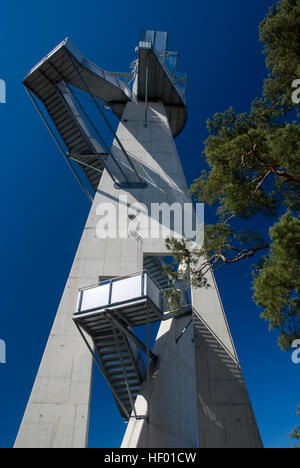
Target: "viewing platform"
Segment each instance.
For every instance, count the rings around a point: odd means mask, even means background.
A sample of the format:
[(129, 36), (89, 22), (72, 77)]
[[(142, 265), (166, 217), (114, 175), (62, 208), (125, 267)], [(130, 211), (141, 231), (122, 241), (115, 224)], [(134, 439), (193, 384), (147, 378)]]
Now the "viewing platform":
[(74, 318), (91, 331), (91, 326), (95, 321), (94, 319), (97, 315), (97, 329), (103, 329), (107, 328), (107, 320), (104, 313), (113, 312), (120, 316), (129, 326), (133, 327), (146, 324), (148, 321), (153, 322), (159, 321), (163, 319), (163, 311), (166, 307), (164, 304), (163, 294), (159, 287), (152, 279), (148, 273), (143, 272), (129, 276), (118, 278), (108, 281), (104, 281), (97, 285), (82, 289), (79, 294), (78, 306)]
[[(128, 421), (133, 413), (137, 419), (138, 415), (134, 414), (134, 402), (146, 375), (146, 369), (155, 366), (159, 358), (150, 351), (149, 336), (149, 329), (150, 323), (157, 322), (170, 318), (168, 311), (168, 302), (164, 297), (163, 290), (148, 272), (141, 272), (129, 276), (102, 281), (98, 284), (80, 290), (78, 299), (77, 310), (73, 316), (73, 320), (94, 357), (113, 394), (123, 418)], [(144, 344), (134, 333), (134, 328), (143, 325), (147, 326), (148, 343)], [(154, 260), (148, 260), (148, 264), (155, 272), (157, 258), (153, 257)], [(189, 311), (188, 297), (182, 292), (185, 304), (183, 310)], [(88, 334), (92, 340), (94, 349), (90, 345), (84, 333)], [(143, 358), (142, 351), (147, 358)]]
[[(117, 188), (147, 188), (146, 184), (138, 170), (132, 157), (124, 148), (104, 110), (111, 109), (118, 119), (122, 119), (126, 105), (137, 97), (139, 101), (145, 101), (145, 126), (147, 126), (147, 112), (148, 102), (158, 101), (164, 104), (173, 136), (178, 135), (184, 128), (187, 116), (186, 106), (184, 97), (187, 79), (186, 75), (177, 72), (178, 53), (167, 51), (167, 33), (156, 31), (145, 31), (144, 38), (137, 49), (138, 59), (132, 73), (119, 73), (106, 71), (85, 58), (68, 38), (63, 41), (48, 54), (28, 73), (23, 82), (27, 92), (75, 177), (91, 202), (93, 197), (90, 192), (89, 186), (96, 192), (104, 170), (107, 171)], [(78, 94), (78, 90), (84, 93), (86, 98), (93, 103), (103, 122), (103, 127), (99, 128)], [(120, 151), (111, 148), (111, 143), (107, 139), (107, 133), (111, 134), (119, 147)], [(137, 81), (137, 96), (133, 97), (133, 92), (129, 84)], [(85, 182), (89, 182), (88, 187)]]

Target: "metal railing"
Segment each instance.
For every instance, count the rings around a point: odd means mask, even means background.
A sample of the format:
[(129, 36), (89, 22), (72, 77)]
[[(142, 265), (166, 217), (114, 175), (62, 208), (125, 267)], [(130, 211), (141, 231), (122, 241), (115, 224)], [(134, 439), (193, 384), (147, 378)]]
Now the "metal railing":
[[(156, 281), (149, 272), (143, 270), (142, 272), (123, 276), (106, 280), (97, 284), (87, 286), (79, 289), (79, 294), (76, 314), (84, 313), (88, 311), (97, 310), (112, 306), (116, 307), (118, 305), (135, 302), (148, 298), (152, 301), (159, 310), (163, 310), (163, 295), (162, 290)], [(98, 289), (99, 293), (95, 292), (95, 295), (91, 292)], [(130, 281), (136, 279), (136, 281)]]
[(156, 280), (151, 274), (148, 270), (141, 270), (141, 271), (134, 273), (130, 274), (122, 275), (118, 277), (114, 277), (110, 279), (101, 280), (97, 283), (96, 283), (79, 288), (79, 292), (84, 291), (98, 287), (107, 284), (120, 280), (135, 277), (140, 275), (146, 273), (160, 290), (162, 291), (162, 288), (161, 288)]

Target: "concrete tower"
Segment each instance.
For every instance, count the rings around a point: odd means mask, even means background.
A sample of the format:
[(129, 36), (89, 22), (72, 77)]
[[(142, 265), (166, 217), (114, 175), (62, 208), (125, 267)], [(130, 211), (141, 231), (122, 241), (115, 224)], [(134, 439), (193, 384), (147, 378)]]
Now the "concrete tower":
[[(29, 72), (24, 82), (27, 91), (74, 175), (91, 201), (92, 205), (15, 444), (16, 448), (80, 448), (86, 446), (88, 429), (93, 360), (101, 371), (112, 392), (122, 417), (129, 422), (121, 447), (204, 448), (258, 448), (262, 444), (216, 284), (211, 272), (207, 277), (210, 288), (189, 290), (184, 282), (175, 285), (181, 297), (180, 313), (170, 310), (162, 290), (172, 287), (169, 278), (163, 274), (164, 258), (170, 256), (165, 243), (165, 237), (182, 237), (182, 218), (191, 218), (191, 201), (174, 139), (184, 128), (187, 114), (185, 99), (186, 76), (177, 72), (178, 54), (167, 50), (167, 33), (146, 31), (137, 49), (138, 57), (131, 74), (108, 73), (89, 61), (66, 39)], [(78, 96), (77, 89), (86, 93), (103, 120), (106, 130), (98, 127)], [(111, 109), (120, 120), (116, 134), (110, 124), (103, 103)], [(150, 327), (153, 322), (161, 322), (154, 348), (150, 350)], [(107, 132), (114, 134), (112, 148), (106, 142)], [(139, 338), (138, 329), (145, 330), (145, 342)]]

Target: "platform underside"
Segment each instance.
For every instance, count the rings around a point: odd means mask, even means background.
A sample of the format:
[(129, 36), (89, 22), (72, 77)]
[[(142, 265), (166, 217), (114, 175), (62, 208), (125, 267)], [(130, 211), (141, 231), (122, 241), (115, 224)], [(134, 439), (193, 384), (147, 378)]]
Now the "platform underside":
[(104, 307), (99, 310), (81, 312), (77, 314), (74, 314), (74, 320), (88, 333), (93, 337), (96, 331), (103, 331), (109, 328), (109, 323), (104, 313), (108, 311), (123, 319), (128, 326), (133, 327), (147, 324), (149, 318), (150, 323), (161, 321), (163, 319), (163, 315), (161, 312), (149, 298), (140, 297), (131, 302), (125, 301), (122, 303)]
[[(153, 48), (147, 48), (139, 47), (139, 54), (138, 89), (138, 99), (144, 101), (147, 93), (148, 101), (163, 102), (170, 125), (173, 136), (175, 137), (182, 131), (185, 126), (187, 118), (187, 109), (184, 97), (183, 97), (167, 69), (161, 61)], [(147, 67), (149, 72), (148, 80), (146, 80)]]
[(77, 88), (85, 92), (89, 91), (96, 98), (100, 99), (113, 110), (117, 117), (121, 118), (127, 102), (131, 101), (131, 91), (123, 82), (86, 59), (82, 55), (69, 40), (65, 40), (36, 66), (30, 72), (23, 81), (24, 86), (39, 99), (44, 106), (66, 148), (66, 154), (74, 156), (85, 173), (93, 189), (97, 190), (104, 168), (101, 156), (107, 156), (107, 150), (102, 148), (99, 142), (92, 137), (82, 118), (82, 112), (73, 89)]
[[(81, 312), (74, 315), (73, 319), (79, 328), (88, 334), (92, 339), (94, 345), (94, 349), (100, 361), (100, 369), (112, 391), (120, 411), (122, 417), (129, 421), (133, 408), (132, 403), (134, 403), (145, 376), (145, 369), (141, 353), (131, 338), (130, 334), (133, 327), (134, 327), (163, 320), (163, 315), (155, 305), (149, 298), (142, 297), (130, 302), (126, 302), (105, 307), (98, 310)], [(119, 329), (113, 325), (116, 323), (121, 324), (124, 329)], [(113, 317), (117, 322), (113, 322), (109, 317)]]

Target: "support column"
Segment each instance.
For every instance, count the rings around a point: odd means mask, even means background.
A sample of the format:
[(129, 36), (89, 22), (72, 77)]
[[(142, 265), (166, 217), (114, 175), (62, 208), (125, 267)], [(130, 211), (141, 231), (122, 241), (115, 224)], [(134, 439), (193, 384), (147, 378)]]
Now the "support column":
[(178, 342), (175, 342), (190, 320), (190, 316), (176, 319), (172, 319), (162, 323), (159, 330), (153, 352), (159, 356), (159, 361), (152, 376), (149, 387), (145, 382), (137, 399), (135, 407), (138, 415), (146, 418), (140, 420), (130, 419), (121, 448), (196, 448), (198, 444), (196, 385), (193, 327), (189, 327)]
[[(108, 173), (104, 171), (75, 259), (57, 314), (15, 445), (24, 448), (80, 448), (86, 446), (88, 427), (92, 369), (92, 362), (90, 354), (72, 321), (72, 316), (76, 309), (78, 289), (98, 282), (100, 277), (118, 277), (143, 270), (143, 257), (150, 255), (170, 255), (165, 244), (165, 239), (160, 233), (156, 238), (137, 235), (137, 227), (143, 217), (149, 225), (151, 219), (151, 203), (170, 205), (176, 202), (181, 206), (190, 202), (187, 185), (163, 104), (159, 103), (149, 103), (146, 129), (144, 122), (144, 102), (129, 102), (118, 128), (117, 135), (139, 174), (147, 184), (147, 188), (129, 188), (122, 190), (115, 187)], [(149, 386), (144, 384), (136, 401), (136, 413), (146, 418), (138, 420), (130, 420), (122, 447), (133, 447), (190, 448), (198, 446), (198, 430), (201, 447), (220, 446), (261, 446), (260, 438), (240, 370), (230, 333), (214, 281), (212, 276), (208, 281), (213, 285), (207, 289), (193, 290), (193, 306), (195, 310), (194, 326), (190, 327), (177, 343), (176, 339), (191, 319), (184, 317), (162, 322), (153, 353), (159, 354), (159, 362)], [(104, 215), (103, 207), (108, 207), (107, 223), (114, 227), (122, 210), (126, 215), (120, 222), (125, 231), (125, 238), (117, 234), (117, 238), (101, 239), (97, 234), (97, 227)], [(129, 165), (117, 140), (113, 144), (113, 152), (132, 183), (137, 181)], [(130, 236), (126, 237), (129, 204), (137, 206), (136, 215), (131, 217)], [(157, 220), (157, 227), (167, 227), (171, 220)], [(177, 234), (172, 229), (168, 236), (173, 237)], [(197, 418), (197, 406), (199, 415), (199, 430)]]
[(196, 367), (197, 395), (197, 403), (199, 423), (199, 448), (262, 448), (262, 442), (244, 380), (216, 283), (213, 275), (210, 271), (207, 275), (209, 288), (193, 289), (192, 293), (195, 342), (194, 346)]
[[(60, 304), (40, 366), (15, 444), (15, 448), (85, 448), (87, 440), (91, 383), (92, 375), (92, 359), (72, 320), (72, 314), (75, 309), (79, 287), (97, 282), (98, 278), (97, 263), (101, 262), (101, 258), (93, 259), (89, 237), (89, 229), (86, 227), (72, 268)], [(47, 290), (47, 294), (52, 292)]]

